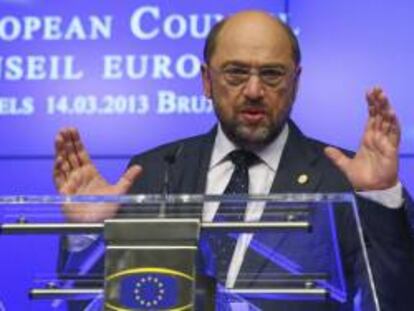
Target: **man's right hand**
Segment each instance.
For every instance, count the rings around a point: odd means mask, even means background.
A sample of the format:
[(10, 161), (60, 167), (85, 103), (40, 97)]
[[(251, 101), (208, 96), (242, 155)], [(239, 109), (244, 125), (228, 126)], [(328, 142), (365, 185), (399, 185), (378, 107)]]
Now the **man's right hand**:
[[(100, 174), (91, 160), (80, 138), (79, 132), (74, 128), (65, 128), (60, 130), (56, 137), (55, 144), (54, 182), (59, 193), (63, 195), (121, 195), (126, 193), (134, 181), (140, 174), (143, 169), (139, 166), (132, 166), (124, 173), (116, 184), (112, 185), (107, 182)], [(64, 204), (63, 210), (69, 221), (78, 222), (98, 222), (114, 216), (120, 205), (108, 204)]]

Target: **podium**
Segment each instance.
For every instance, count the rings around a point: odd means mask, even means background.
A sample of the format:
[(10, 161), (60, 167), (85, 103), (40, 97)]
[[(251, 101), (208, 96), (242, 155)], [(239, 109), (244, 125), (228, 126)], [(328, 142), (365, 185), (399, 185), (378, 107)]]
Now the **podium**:
[[(49, 310), (66, 310), (66, 306), (82, 302), (85, 310), (283, 310), (291, 311), (311, 310), (381, 310), (357, 206), (353, 194), (280, 194), (245, 196), (193, 195), (175, 195), (93, 196), (6, 196), (0, 197), (1, 235), (52, 234), (61, 235), (60, 245), (63, 264), (53, 278), (37, 280), (28, 293), (33, 302), (33, 310), (45, 310), (45, 300)], [(74, 205), (79, 212), (92, 207), (104, 210), (116, 206), (118, 210), (116, 217), (99, 223), (84, 223), (68, 222), (61, 212), (63, 205)], [(214, 217), (216, 210), (225, 203), (227, 212), (219, 220)], [(42, 309), (35, 309), (38, 301), (43, 301)], [(103, 263), (103, 269), (99, 269), (99, 262)]]

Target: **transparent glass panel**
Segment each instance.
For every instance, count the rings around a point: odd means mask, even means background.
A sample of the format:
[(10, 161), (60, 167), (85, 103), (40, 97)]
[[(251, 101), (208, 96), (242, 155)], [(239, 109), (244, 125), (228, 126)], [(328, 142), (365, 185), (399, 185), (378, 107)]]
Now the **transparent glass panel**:
[[(283, 195), (228, 196), (182, 195), (92, 196), (61, 197), (57, 196), (0, 196), (0, 214), (2, 238), (12, 235), (28, 236), (59, 235), (60, 259), (57, 267), (51, 267), (49, 271), (37, 271), (29, 290), (33, 301), (33, 310), (65, 310), (68, 303), (81, 306), (87, 310), (101, 310), (104, 304), (107, 310), (134, 310), (201, 309), (209, 303), (219, 310), (359, 310), (380, 310), (354, 197), (348, 194), (281, 194)], [(105, 215), (108, 210), (117, 212), (112, 219), (99, 222), (75, 222), (87, 213)], [(66, 217), (62, 212), (62, 207), (66, 208)], [(207, 296), (211, 301), (205, 302)]]

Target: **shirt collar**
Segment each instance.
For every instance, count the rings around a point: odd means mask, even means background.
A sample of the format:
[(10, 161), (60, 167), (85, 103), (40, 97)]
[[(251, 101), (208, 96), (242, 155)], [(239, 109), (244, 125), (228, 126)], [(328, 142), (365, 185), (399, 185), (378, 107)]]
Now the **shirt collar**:
[[(283, 128), (279, 135), (271, 143), (261, 150), (254, 153), (270, 168), (276, 172), (278, 168), (281, 156), (284, 148), (286, 144), (289, 132), (289, 127), (287, 123), (286, 123)], [(226, 160), (227, 155), (234, 150), (239, 149), (224, 133), (219, 123), (216, 136), (209, 168), (211, 169)]]

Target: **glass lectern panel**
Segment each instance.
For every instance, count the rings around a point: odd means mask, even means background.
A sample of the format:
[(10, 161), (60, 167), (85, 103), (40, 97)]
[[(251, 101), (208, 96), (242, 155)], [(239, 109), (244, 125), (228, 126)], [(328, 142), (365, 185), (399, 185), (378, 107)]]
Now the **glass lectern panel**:
[(0, 197), (0, 215), (2, 239), (12, 238), (16, 235), (33, 239), (42, 235), (54, 235), (59, 253), (58, 263), (47, 271), (36, 270), (32, 282), (26, 286), (32, 301), (31, 310), (285, 310), (289, 311), (336, 310), (380, 310), (354, 196), (347, 194), (280, 194), (248, 196), (166, 195), (109, 196), (76, 196), (72, 197), (42, 196)]

